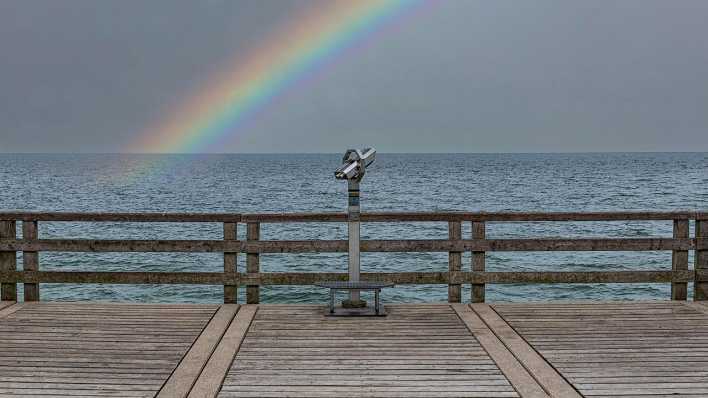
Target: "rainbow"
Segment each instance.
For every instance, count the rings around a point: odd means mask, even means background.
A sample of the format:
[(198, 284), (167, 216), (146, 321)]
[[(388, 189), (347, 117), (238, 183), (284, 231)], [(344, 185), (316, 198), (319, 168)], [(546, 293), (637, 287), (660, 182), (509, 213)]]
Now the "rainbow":
[(129, 152), (146, 153), (194, 153), (203, 151), (221, 140), (232, 137), (250, 116), (266, 107), (296, 83), (316, 71), (343, 51), (351, 47), (421, 1), (417, 0), (339, 0), (326, 2), (324, 6), (309, 7), (300, 15), (293, 16), (290, 22), (272, 32), (258, 47), (246, 55), (240, 54), (227, 62), (223, 72), (210, 77), (205, 85), (201, 87), (185, 101), (169, 112), (167, 117), (146, 129), (129, 147)]

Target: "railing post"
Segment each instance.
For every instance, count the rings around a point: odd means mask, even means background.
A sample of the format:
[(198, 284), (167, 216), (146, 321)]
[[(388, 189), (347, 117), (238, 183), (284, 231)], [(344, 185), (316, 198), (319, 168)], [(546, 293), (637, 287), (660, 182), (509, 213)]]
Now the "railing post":
[[(462, 253), (452, 251), (448, 253), (449, 276), (452, 273), (461, 271), (462, 265)], [(448, 302), (453, 303), (457, 303), (461, 302), (461, 284), (448, 284)], [(460, 240), (462, 237), (461, 226), (461, 222), (457, 221), (451, 221), (448, 225), (448, 234), (450, 240)]]
[[(672, 271), (679, 271), (688, 270), (688, 250), (674, 250), (672, 253)], [(673, 220), (673, 238), (689, 238), (689, 224), (688, 220)], [(671, 287), (671, 300), (687, 300), (687, 282), (672, 282)]]
[[(0, 254), (0, 270), (5, 271), (16, 271), (16, 252), (12, 251), (2, 251)], [(16, 283), (2, 283), (0, 286), (0, 299), (4, 301), (17, 301)], [(16, 239), (16, 221), (12, 220), (13, 221), (0, 221), (0, 239)]]
[[(259, 273), (259, 253), (247, 253), (247, 273), (250, 274)], [(249, 222), (247, 225), (247, 241), (257, 241), (260, 237), (260, 223), (256, 222)], [(247, 304), (259, 304), (259, 285), (248, 285), (247, 287), (246, 296)]]
[[(472, 253), (471, 268), (472, 272), (485, 272), (485, 251), (473, 251)], [(486, 285), (484, 283), (478, 284), (472, 283), (471, 300), (474, 303), (481, 303), (485, 302), (485, 289)], [(472, 222), (472, 239), (485, 239), (486, 230), (484, 221)]]
[[(701, 300), (708, 300), (708, 280), (700, 280), (699, 276), (703, 270), (703, 272), (708, 271), (708, 250), (702, 250), (696, 249), (694, 259), (694, 269), (696, 273), (696, 279), (694, 283), (694, 300), (698, 301)], [(708, 239), (708, 219), (702, 220), (697, 219), (696, 224), (695, 233), (696, 239)]]
[[(23, 261), (23, 271), (39, 271), (39, 261), (38, 252), (24, 251), (22, 255)], [(22, 227), (23, 231), (22, 234), (23, 240), (34, 240), (38, 239), (38, 221), (22, 221)], [(40, 294), (39, 289), (39, 283), (24, 283), (24, 301), (39, 301)]]
[[(237, 252), (224, 252), (224, 272), (226, 276), (231, 275), (235, 275), (237, 272)], [(225, 222), (223, 225), (224, 241), (232, 241), (237, 240), (237, 223), (233, 222)], [(224, 304), (230, 304), (237, 303), (237, 285), (224, 284)]]

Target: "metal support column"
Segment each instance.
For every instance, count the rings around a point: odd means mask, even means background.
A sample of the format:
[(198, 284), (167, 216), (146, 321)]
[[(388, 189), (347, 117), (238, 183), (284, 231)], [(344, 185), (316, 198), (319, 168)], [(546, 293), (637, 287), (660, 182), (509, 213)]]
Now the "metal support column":
[[(348, 180), (348, 270), (350, 282), (359, 282), (360, 278), (360, 196), (359, 181), (355, 180)], [(360, 300), (360, 291), (356, 290), (352, 290), (349, 297), (350, 305), (354, 307), (363, 306)]]

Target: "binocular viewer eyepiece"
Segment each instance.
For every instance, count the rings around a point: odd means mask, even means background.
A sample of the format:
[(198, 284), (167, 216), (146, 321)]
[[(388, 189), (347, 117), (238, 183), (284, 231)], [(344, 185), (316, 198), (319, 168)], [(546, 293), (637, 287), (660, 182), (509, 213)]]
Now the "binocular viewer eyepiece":
[(366, 148), (362, 150), (348, 149), (345, 153), (343, 159), (343, 163), (335, 172), (335, 177), (336, 179), (360, 181), (364, 176), (366, 168), (374, 162), (375, 158), (376, 150), (372, 148)]

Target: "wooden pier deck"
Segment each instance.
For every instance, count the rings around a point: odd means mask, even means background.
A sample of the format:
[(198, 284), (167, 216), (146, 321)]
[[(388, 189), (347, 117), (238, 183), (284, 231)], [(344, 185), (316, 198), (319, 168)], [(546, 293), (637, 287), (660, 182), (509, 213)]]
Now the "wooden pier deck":
[(708, 304), (679, 301), (648, 302), (504, 304), (404, 304), (387, 306), (388, 318), (335, 318), (323, 316), (325, 306), (249, 304), (200, 305), (15, 302), (0, 302), (0, 397), (334, 397), (606, 397), (708, 397)]

